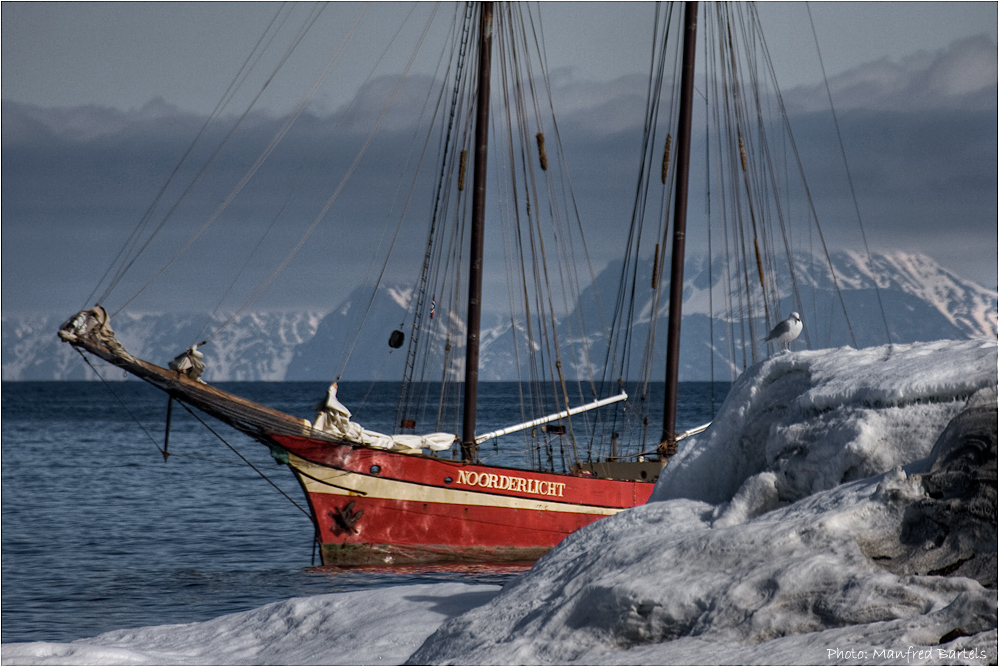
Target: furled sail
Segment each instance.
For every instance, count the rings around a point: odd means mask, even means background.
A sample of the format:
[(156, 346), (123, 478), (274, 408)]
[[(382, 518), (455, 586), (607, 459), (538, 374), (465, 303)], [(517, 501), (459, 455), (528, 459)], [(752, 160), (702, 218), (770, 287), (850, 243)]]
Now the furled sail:
[(61, 326), (58, 332), (59, 337), (63, 340), (72, 343), (80, 339), (92, 341), (103, 345), (116, 355), (128, 362), (134, 362), (134, 359), (117, 340), (111, 327), (109, 317), (105, 309), (99, 305), (90, 310), (79, 311), (76, 315)]
[(450, 448), (457, 437), (453, 434), (445, 433), (435, 433), (424, 435), (387, 435), (363, 428), (360, 424), (350, 421), (351, 413), (337, 398), (337, 383), (333, 382), (329, 387), (326, 401), (313, 424), (313, 428), (343, 440), (376, 448), (411, 453), (418, 452), (426, 447), (434, 451), (442, 451)]

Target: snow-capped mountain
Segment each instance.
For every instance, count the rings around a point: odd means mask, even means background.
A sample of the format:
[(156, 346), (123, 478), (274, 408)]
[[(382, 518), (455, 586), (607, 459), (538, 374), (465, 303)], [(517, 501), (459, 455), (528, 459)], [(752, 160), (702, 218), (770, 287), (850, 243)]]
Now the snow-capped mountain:
[[(713, 377), (728, 381), (754, 359), (744, 340), (763, 338), (770, 325), (799, 310), (806, 328), (793, 348), (864, 347), (893, 343), (997, 336), (997, 294), (951, 273), (928, 257), (911, 253), (874, 253), (870, 258), (854, 252), (833, 252), (830, 256), (834, 274), (823, 255), (794, 254), (792, 266), (776, 271), (780, 306), (767, 320), (759, 307), (751, 319), (723, 317), (726, 305), (739, 304), (741, 286), (733, 285), (727, 293), (718, 287), (727, 276), (719, 261), (709, 266), (706, 256), (690, 258), (686, 266), (680, 380), (705, 380)], [(395, 329), (410, 337), (408, 311), (414, 290), (389, 285), (374, 292), (363, 287), (325, 316), (314, 312), (254, 313), (239, 316), (204, 347), (207, 381), (314, 380), (395, 380), (401, 377), (406, 358), (406, 346), (393, 350), (387, 342)], [(3, 315), (2, 370), (4, 381), (93, 379), (93, 374), (75, 351), (54, 336), (60, 322), (51, 317), (15, 317)], [(162, 366), (192, 343), (199, 342), (221, 322), (204, 316), (163, 314), (120, 315), (112, 322), (120, 342), (131, 352)], [(586, 339), (569, 331), (568, 322), (607, 323), (622, 267), (609, 265), (580, 296), (575, 312), (562, 319), (559, 340), (572, 346), (562, 357), (568, 373), (586, 377), (585, 359), (603, 360), (607, 332), (590, 330)], [(485, 381), (510, 380), (518, 378), (513, 329), (508, 317), (483, 315), (480, 379)], [(652, 292), (647, 280), (635, 296), (631, 368), (639, 368), (647, 334), (655, 324), (661, 338), (651, 358), (653, 380), (663, 378), (666, 300), (660, 302), (657, 319), (653, 321)], [(450, 333), (424, 332), (460, 349), (464, 339), (463, 327), (440, 308), (437, 322), (447, 319)], [(446, 375), (459, 380), (463, 372), (461, 354), (450, 356)], [(651, 266), (639, 265), (638, 273), (651, 275)], [(797, 297), (788, 277), (794, 269)], [(108, 376), (119, 380), (122, 373), (109, 370)], [(768, 352), (758, 343), (757, 357)], [(524, 339), (519, 325), (516, 338)]]
[[(202, 347), (207, 366), (204, 378), (209, 381), (282, 381), (296, 345), (313, 338), (322, 316), (318, 312), (291, 312), (250, 313), (238, 316)], [(97, 378), (74, 348), (60, 341), (55, 334), (63, 320), (42, 316), (10, 317), (5, 314), (2, 321), (2, 375), (4, 381), (27, 380), (92, 380)], [(148, 313), (144, 314), (120, 314), (111, 321), (117, 338), (129, 352), (164, 367), (175, 356), (192, 344), (201, 342), (222, 323), (223, 318), (210, 318), (206, 315)], [(98, 360), (94, 365), (105, 378), (117, 380), (123, 379), (123, 373)]]
[[(813, 349), (846, 346), (861, 348), (887, 344), (997, 336), (997, 294), (947, 271), (928, 256), (910, 253), (872, 253), (870, 259), (860, 253), (840, 251), (830, 253), (828, 262), (823, 254), (793, 253), (791, 265), (773, 267), (780, 303), (775, 312), (766, 313), (758, 299), (759, 286), (755, 265), (737, 277), (717, 257), (710, 267), (705, 255), (689, 257), (686, 264), (680, 359), (680, 380), (706, 380), (712, 377), (712, 360), (715, 380), (734, 379), (743, 369), (769, 352), (761, 342), (771, 327), (794, 311), (800, 312), (805, 328), (792, 349)], [(652, 281), (640, 281), (634, 296), (631, 355), (629, 362), (632, 369), (644, 364), (643, 343), (654, 326), (662, 340), (653, 348), (650, 378), (662, 380), (665, 372), (665, 330), (668, 307), (667, 296), (663, 296), (654, 319)], [(595, 281), (606, 302), (608, 294), (613, 295), (621, 269), (620, 263), (608, 267)], [(635, 268), (638, 275), (651, 277), (651, 261)], [(746, 292), (754, 295), (754, 310), (746, 317)], [(596, 302), (589, 290), (579, 300), (589, 308)], [(591, 335), (590, 347), (603, 346), (603, 336)], [(742, 316), (725, 316), (734, 311)]]
[(945, 269), (924, 254), (910, 253), (872, 254), (869, 264), (858, 252), (842, 251), (833, 255), (842, 287), (849, 289), (865, 289), (876, 283), (879, 289), (900, 291), (915, 297), (930, 305), (958, 329), (970, 337), (981, 335), (995, 337), (997, 333), (996, 294)]
[[(960, 277), (944, 268), (926, 255), (902, 252), (886, 253), (872, 253), (869, 261), (864, 254), (852, 251), (834, 251), (829, 254), (835, 276), (823, 256), (799, 252), (793, 254), (793, 269), (805, 310), (812, 303), (812, 291), (833, 292), (837, 286), (843, 293), (873, 291), (876, 286), (883, 294), (882, 303), (904, 295), (917, 300), (946, 320), (960, 334), (947, 333), (958, 337), (997, 336), (997, 294)], [(726, 277), (724, 266), (716, 259), (710, 272), (705, 256), (695, 256), (687, 260), (685, 273), (684, 314), (716, 315), (723, 310), (724, 291), (717, 287)], [(791, 301), (790, 267), (776, 267), (778, 289), (782, 298)], [(900, 331), (893, 317), (887, 316), (893, 336), (924, 335), (930, 331)], [(639, 321), (651, 319), (651, 293), (640, 311)], [(737, 292), (746, 289), (742, 284), (733, 284), (728, 298), (737, 299)], [(753, 266), (750, 275), (751, 289), (758, 290)], [(714, 306), (712, 312), (709, 300), (709, 286), (713, 286)], [(865, 313), (852, 314), (848, 309), (849, 318), (860, 320)], [(660, 307), (660, 313), (666, 308), (665, 301)], [(885, 326), (879, 322), (882, 333)]]
[[(287, 369), (288, 380), (331, 380), (335, 378), (391, 381), (401, 379), (406, 360), (412, 317), (406, 317), (414, 291), (394, 286), (380, 288), (372, 296), (370, 287), (361, 286), (322, 320), (313, 338), (297, 347)], [(484, 312), (480, 335), (480, 379), (484, 381), (499, 381), (517, 379), (517, 374), (509, 319), (504, 323)], [(465, 334), (464, 323), (438, 305), (435, 325), (419, 334), (433, 338), (442, 350), (449, 342), (456, 349), (464, 347)], [(464, 360), (462, 355), (449, 355), (447, 367), (436, 370), (434, 380), (439, 380), (445, 375), (452, 380), (463, 379)], [(397, 330), (402, 331), (406, 339), (402, 347), (394, 349), (389, 346), (389, 337)]]

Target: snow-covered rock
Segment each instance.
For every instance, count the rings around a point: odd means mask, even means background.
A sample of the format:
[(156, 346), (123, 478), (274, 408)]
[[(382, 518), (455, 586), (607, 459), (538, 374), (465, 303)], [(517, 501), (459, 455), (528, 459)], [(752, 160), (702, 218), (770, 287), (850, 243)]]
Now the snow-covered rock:
[[(595, 523), (575, 533), (489, 603), (445, 624), (409, 660), (415, 664), (698, 664), (702, 663), (893, 664), (901, 662), (978, 664), (996, 661), (995, 523), (996, 341), (974, 341), (783, 354), (751, 369), (733, 389), (713, 426), (683, 449), (668, 466), (648, 504)], [(932, 522), (933, 517), (969, 515), (966, 526), (955, 521), (951, 531)]]
[[(770, 494), (759, 495), (762, 485), (772, 485), (781, 502), (790, 502), (849, 481), (866, 478), (927, 456), (940, 433), (976, 391), (996, 384), (997, 343), (989, 339), (959, 342), (945, 341), (924, 344), (887, 346), (858, 350), (847, 348), (779, 354), (747, 370), (732, 387), (711, 428), (681, 448), (658, 481), (652, 500), (687, 498), (713, 503), (744, 503), (748, 497), (771, 498)], [(750, 486), (737, 495), (745, 483)]]

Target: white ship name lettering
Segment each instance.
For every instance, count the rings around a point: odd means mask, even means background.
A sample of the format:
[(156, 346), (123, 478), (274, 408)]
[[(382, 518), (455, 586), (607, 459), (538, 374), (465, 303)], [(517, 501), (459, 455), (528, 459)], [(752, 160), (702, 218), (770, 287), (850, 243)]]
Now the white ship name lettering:
[(566, 484), (537, 479), (468, 471), (459, 471), (457, 482), (458, 484), (533, 494), (562, 497)]

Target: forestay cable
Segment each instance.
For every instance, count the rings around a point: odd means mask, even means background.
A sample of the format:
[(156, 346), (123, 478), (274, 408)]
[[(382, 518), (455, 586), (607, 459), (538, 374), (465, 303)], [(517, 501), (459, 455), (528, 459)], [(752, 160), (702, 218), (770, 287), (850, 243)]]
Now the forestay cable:
[[(331, 58), (312, 86), (275, 134), (255, 162), (197, 231), (192, 235), (181, 249), (144, 285), (115, 312), (119, 312), (135, 299), (167, 270), (215, 221), (252, 178), (295, 123), (326, 77), (346, 44), (346, 42)], [(266, 83), (261, 92), (267, 87)]]
[(877, 280), (874, 274), (871, 256), (851, 173), (849, 167), (842, 137), (823, 60), (821, 54), (817, 34), (811, 12), (810, 5), (806, 0), (805, 4), (808, 14), (821, 70), (833, 120), (841, 156), (843, 162), (859, 228), (870, 268), (876, 296), (885, 330), (888, 345), (892, 344), (892, 339)]
[[(322, 10), (311, 15), (266, 81), (241, 115), (189, 185), (165, 215), (159, 225), (131, 259), (119, 272), (112, 284), (106, 291), (108, 295), (125, 274), (148, 247), (187, 196), (206, 174), (208, 169), (220, 155), (222, 150), (228, 143), (269, 85), (277, 73), (282, 67), (308, 31), (314, 24)], [(122, 306), (115, 310), (112, 315), (119, 313), (126, 305), (132, 301), (163, 273), (167, 267), (165, 267), (159, 272)], [(211, 222), (210, 220), (196, 233), (194, 238), (200, 236)], [(178, 256), (186, 250), (186, 246), (176, 255)], [(175, 260), (176, 256), (166, 265), (168, 266)]]
[[(179, 160), (136, 226), (107, 268), (84, 303), (85, 305), (90, 304), (92, 298), (113, 268), (128, 252), (128, 248), (133, 247), (171, 183), (196, 146), (208, 130), (218, 119), (222, 110), (245, 80), (267, 47), (259, 48), (287, 3), (282, 3), (223, 94), (196, 136)], [(119, 272), (98, 301), (103, 302), (120, 279), (125, 269), (124, 266)], [(268, 46), (288, 18), (289, 13), (268, 40)], [(249, 64), (251, 60), (255, 61), (253, 65)]]

